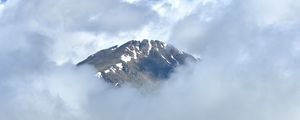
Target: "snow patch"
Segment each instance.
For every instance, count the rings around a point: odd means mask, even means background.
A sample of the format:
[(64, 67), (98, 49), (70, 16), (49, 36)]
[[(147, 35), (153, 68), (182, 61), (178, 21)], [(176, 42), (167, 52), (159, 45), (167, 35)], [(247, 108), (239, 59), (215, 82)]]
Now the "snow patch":
[(164, 48), (164, 45), (162, 44), (160, 44), (161, 48)]
[(171, 57), (173, 60), (176, 60), (172, 54)]
[(136, 59), (137, 59), (137, 52), (134, 50), (132, 50), (127, 47), (126, 48), (126, 49), (133, 53), (133, 58)]
[(140, 48), (137, 44), (136, 48), (139, 52), (140, 50)]
[(109, 73), (111, 71), (109, 70), (105, 70), (104, 73)]
[(112, 66), (111, 65), (110, 70), (115, 73), (117, 69), (116, 69)]
[(163, 42), (160, 44), (161, 48), (166, 48), (167, 46), (168, 45), (164, 42)]
[(176, 61), (176, 64), (179, 64), (179, 62), (175, 59), (173, 55), (171, 55), (171, 58)]
[(111, 48), (111, 50), (115, 50), (119, 47), (118, 46), (114, 46), (116, 47)]
[(138, 54), (142, 54), (142, 52), (141, 51), (137, 51)]
[(137, 59), (137, 55), (136, 51), (132, 51), (133, 55), (133, 58), (136, 59)]
[(167, 45), (164, 41), (163, 44), (164, 48), (168, 46)]
[(113, 86), (117, 87), (119, 84), (120, 83), (117, 83)]
[(162, 55), (161, 55), (164, 60), (166, 60), (170, 65), (171, 63)]
[(131, 57), (128, 55), (122, 55), (121, 58), (122, 61), (127, 62), (131, 61)]
[(147, 53), (147, 55), (149, 55), (152, 48), (152, 45), (150, 40), (148, 40), (148, 43), (149, 47)]
[(116, 65), (119, 69), (120, 70), (124, 69), (123, 68), (123, 67), (122, 63), (117, 63)]
[(97, 78), (102, 78), (102, 73), (100, 72), (99, 71), (96, 75)]
[(111, 71), (115, 73), (117, 70), (117, 69), (112, 66), (110, 68), (104, 71), (104, 73), (109, 73)]

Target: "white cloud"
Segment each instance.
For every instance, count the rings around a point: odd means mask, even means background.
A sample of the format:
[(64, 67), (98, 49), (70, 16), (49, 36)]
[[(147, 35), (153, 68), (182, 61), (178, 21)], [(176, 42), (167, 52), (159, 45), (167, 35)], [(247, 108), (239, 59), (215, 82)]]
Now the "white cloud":
[[(92, 0), (88, 2), (79, 0), (71, 1), (67, 0), (63, 1), (29, 0), (30, 1), (9, 0), (6, 4), (0, 20), (0, 106), (0, 119), (11, 120), (75, 120), (92, 120), (96, 119), (113, 120), (122, 119), (135, 120), (139, 119), (178, 120), (186, 119), (197, 120), (298, 120), (300, 111), (299, 80), (299, 51), (300, 32), (298, 26), (300, 22), (297, 13), (300, 9), (298, 1), (290, 0), (284, 2), (275, 0), (260, 1), (256, 0), (247, 1), (224, 0), (196, 1), (157, 0), (149, 1), (127, 1), (107, 0)], [(101, 49), (133, 39), (143, 39), (145, 38), (160, 39), (171, 43), (192, 53), (200, 54), (203, 59), (198, 64), (179, 68), (173, 76), (158, 90), (146, 95), (133, 88), (112, 89), (104, 82), (94, 77), (95, 71), (91, 68), (77, 68), (72, 64)]]
[(299, 5), (299, 1), (293, 0), (282, 1), (280, 0), (266, 0), (264, 1), (249, 1), (244, 4), (246, 4), (251, 8), (253, 8), (253, 10), (248, 10), (247, 13), (249, 16), (250, 17), (254, 18), (254, 19), (258, 24), (263, 26), (268, 25), (281, 25), (282, 27), (287, 25), (294, 24), (294, 22), (298, 22), (299, 21), (299, 17), (297, 15), (297, 10), (298, 12), (300, 7)]
[(5, 7), (5, 5), (4, 4), (0, 4), (0, 19), (2, 14), (2, 13)]

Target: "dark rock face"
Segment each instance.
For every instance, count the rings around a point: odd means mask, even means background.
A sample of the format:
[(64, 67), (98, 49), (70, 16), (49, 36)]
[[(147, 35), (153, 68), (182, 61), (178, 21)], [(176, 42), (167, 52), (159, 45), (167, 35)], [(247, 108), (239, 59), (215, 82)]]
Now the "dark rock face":
[(156, 40), (146, 40), (140, 41), (132, 40), (120, 46), (114, 46), (110, 48), (102, 50), (90, 56), (86, 59), (78, 64), (78, 66), (87, 64), (95, 67), (98, 70), (97, 77), (102, 78), (108, 82), (112, 83), (116, 86), (122, 85), (125, 83), (129, 83), (135, 86), (154, 86), (163, 80), (167, 79), (177, 66), (185, 64), (188, 61), (196, 62), (198, 60), (191, 55), (183, 52), (170, 45), (168, 45), (163, 42)]

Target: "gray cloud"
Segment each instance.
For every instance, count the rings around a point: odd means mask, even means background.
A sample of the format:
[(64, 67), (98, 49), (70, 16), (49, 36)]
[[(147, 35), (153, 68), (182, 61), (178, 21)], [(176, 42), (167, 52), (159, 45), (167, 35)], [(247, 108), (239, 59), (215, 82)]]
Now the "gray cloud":
[[(161, 16), (157, 18), (149, 8), (153, 4), (141, 5), (142, 1), (136, 4), (116, 1), (95, 1), (83, 2), (78, 0), (74, 1), (22, 1), (8, 0), (0, 20), (0, 104), (0, 118), (7, 120), (37, 120), (41, 119), (52, 120), (92, 120), (96, 119), (113, 120), (122, 119), (135, 120), (139, 119), (148, 120), (156, 119), (161, 120), (180, 120), (184, 119), (201, 120), (299, 120), (300, 103), (298, 74), (300, 67), (299, 63), (300, 53), (299, 18), (296, 13), (300, 10), (297, 1), (290, 0), (283, 2), (275, 0), (269, 0), (262, 2), (257, 0), (249, 1), (212, 1), (205, 4), (196, 2), (198, 7), (191, 12), (181, 12), (182, 19), (173, 21), (171, 16)], [(89, 46), (95, 46), (94, 42), (109, 45), (105, 40), (99, 40), (93, 34), (100, 32), (109, 33), (107, 38), (114, 38), (114, 35), (119, 35), (119, 31), (125, 31), (140, 30), (139, 27), (146, 27), (148, 22), (159, 22), (160, 27), (167, 26), (171, 33), (169, 42), (189, 52), (201, 55), (202, 61), (195, 65), (181, 66), (173, 75), (170, 80), (164, 83), (161, 88), (148, 94), (141, 94), (138, 89), (124, 87), (119, 89), (112, 89), (104, 82), (95, 78), (93, 69), (88, 67), (77, 68), (68, 61), (58, 64), (53, 60), (52, 56), (61, 56), (82, 57), (72, 52), (64, 52), (80, 49), (80, 51), (94, 51)], [(157, 35), (159, 26), (149, 30), (149, 34)], [(176, 6), (176, 1), (170, 1), (168, 9)], [(170, 10), (169, 13), (177, 13), (177, 10)], [(164, 1), (154, 1), (155, 4)], [(94, 17), (91, 23), (89, 17)], [(75, 40), (66, 40), (70, 38)]]

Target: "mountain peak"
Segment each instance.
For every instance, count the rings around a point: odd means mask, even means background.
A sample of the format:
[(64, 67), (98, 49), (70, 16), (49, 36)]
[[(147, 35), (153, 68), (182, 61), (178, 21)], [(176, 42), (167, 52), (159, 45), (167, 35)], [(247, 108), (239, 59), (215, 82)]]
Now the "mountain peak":
[(145, 39), (141, 41), (136, 40), (132, 40), (120, 46), (114, 46), (107, 49), (102, 50), (90, 56), (86, 59), (78, 64), (79, 66), (85, 64), (94, 66), (97, 70), (97, 77), (102, 78), (107, 81), (117, 86), (121, 85), (125, 83), (132, 83), (138, 86), (144, 85), (155, 84), (162, 80), (167, 79), (177, 66), (185, 64), (187, 60), (192, 61), (198, 61), (195, 57), (179, 50), (172, 46), (160, 41), (156, 40), (149, 40)]

